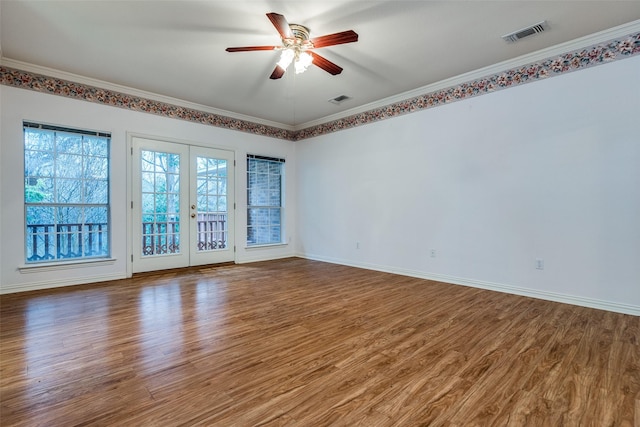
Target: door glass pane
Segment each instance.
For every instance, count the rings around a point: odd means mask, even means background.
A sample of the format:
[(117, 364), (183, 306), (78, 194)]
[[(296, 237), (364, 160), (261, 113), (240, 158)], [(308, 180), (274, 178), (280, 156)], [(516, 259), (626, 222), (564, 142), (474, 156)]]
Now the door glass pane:
[(176, 154), (161, 152), (142, 150), (141, 155), (141, 183), (141, 189), (142, 245), (141, 250), (142, 256), (148, 256), (180, 253), (180, 244), (179, 233), (180, 229), (179, 218), (180, 195), (179, 190), (180, 156)]
[(220, 250), (227, 248), (228, 228), (226, 200), (227, 164), (226, 160), (198, 156), (196, 161), (197, 167), (197, 232), (196, 251), (205, 251)]

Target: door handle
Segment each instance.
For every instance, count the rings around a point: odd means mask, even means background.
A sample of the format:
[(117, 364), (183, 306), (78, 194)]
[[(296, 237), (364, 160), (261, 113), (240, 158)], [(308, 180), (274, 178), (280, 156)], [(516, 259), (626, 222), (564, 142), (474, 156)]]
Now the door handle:
[(192, 210), (195, 210), (196, 206), (195, 204), (192, 204), (191, 207)]
[(195, 212), (194, 214), (193, 212), (191, 215), (191, 218), (195, 218), (196, 216)]

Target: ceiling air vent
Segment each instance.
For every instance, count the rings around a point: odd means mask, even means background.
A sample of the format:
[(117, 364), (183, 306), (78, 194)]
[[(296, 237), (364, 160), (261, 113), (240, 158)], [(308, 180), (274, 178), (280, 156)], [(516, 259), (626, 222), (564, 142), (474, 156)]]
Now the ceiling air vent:
[(548, 27), (547, 21), (541, 21), (541, 22), (506, 35), (501, 36), (506, 42), (515, 42), (523, 38), (537, 34), (545, 31)]
[(351, 98), (350, 97), (345, 95), (341, 95), (329, 100), (330, 103), (334, 103), (332, 104), (338, 105), (347, 100)]

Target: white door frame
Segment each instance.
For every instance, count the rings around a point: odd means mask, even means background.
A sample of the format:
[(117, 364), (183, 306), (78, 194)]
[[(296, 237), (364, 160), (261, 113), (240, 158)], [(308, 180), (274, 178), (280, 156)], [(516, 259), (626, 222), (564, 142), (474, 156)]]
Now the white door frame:
[[(228, 225), (227, 229), (228, 235), (228, 251), (222, 260), (215, 256), (208, 263), (229, 262), (235, 262), (235, 152), (225, 147), (214, 147), (189, 141), (173, 139), (128, 132), (127, 137), (127, 203), (129, 210), (127, 217), (127, 261), (127, 277), (131, 277), (134, 272), (134, 251), (140, 250), (140, 243), (136, 239), (134, 229), (137, 225), (135, 218), (134, 207), (136, 203), (136, 185), (140, 185), (135, 181), (141, 175), (133, 169), (140, 167), (134, 164), (134, 146), (134, 139), (141, 140), (147, 140), (154, 144), (156, 143), (160, 146), (170, 147), (174, 144), (185, 146), (186, 150), (185, 164), (190, 163), (193, 157), (189, 152), (202, 153), (200, 149), (220, 151), (225, 153), (224, 157), (229, 163), (228, 180), (228, 205), (227, 210)], [(193, 197), (194, 191), (190, 191), (189, 197), (181, 201), (181, 212), (191, 213), (189, 198)], [(185, 227), (188, 241), (192, 237), (189, 230), (196, 227)], [(173, 268), (171, 263), (162, 264), (162, 268)], [(188, 173), (189, 168), (181, 167), (181, 172)], [(187, 266), (191, 263), (192, 259), (188, 259)], [(194, 262), (201, 264), (204, 262), (195, 260)], [(191, 179), (187, 177), (187, 182)]]

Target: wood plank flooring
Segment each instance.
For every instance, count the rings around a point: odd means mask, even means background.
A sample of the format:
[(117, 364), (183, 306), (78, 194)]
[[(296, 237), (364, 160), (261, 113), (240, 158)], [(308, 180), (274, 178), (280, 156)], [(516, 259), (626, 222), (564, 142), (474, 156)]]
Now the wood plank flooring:
[(0, 301), (0, 425), (5, 426), (279, 426), (640, 426), (640, 317), (620, 314), (295, 258), (251, 264), (215, 266), (141, 275), (128, 280), (1, 296)]

